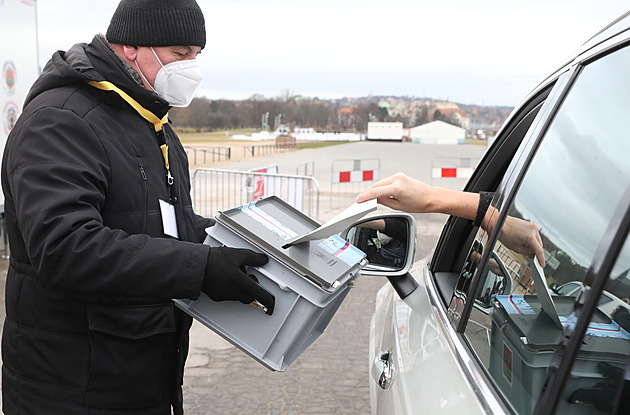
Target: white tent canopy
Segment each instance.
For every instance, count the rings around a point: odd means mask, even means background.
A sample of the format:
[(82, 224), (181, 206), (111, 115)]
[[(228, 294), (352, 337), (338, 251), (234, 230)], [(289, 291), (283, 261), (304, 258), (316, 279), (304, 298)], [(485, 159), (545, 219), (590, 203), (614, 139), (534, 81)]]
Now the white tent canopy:
[(463, 144), (465, 140), (466, 130), (463, 128), (452, 125), (442, 121), (434, 121), (410, 129), (410, 139), (416, 142), (427, 144)]

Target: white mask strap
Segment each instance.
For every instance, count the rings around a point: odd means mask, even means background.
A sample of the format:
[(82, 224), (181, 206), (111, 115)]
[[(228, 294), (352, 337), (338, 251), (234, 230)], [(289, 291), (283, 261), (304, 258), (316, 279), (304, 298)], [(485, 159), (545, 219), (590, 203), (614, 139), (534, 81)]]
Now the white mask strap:
[(150, 48), (158, 61), (161, 67), (168, 73), (168, 71), (162, 63), (155, 51), (151, 46)]
[(134, 62), (137, 68), (139, 73), (144, 81), (148, 84), (153, 91), (157, 93), (157, 92), (155, 89), (146, 78), (143, 73), (139, 67), (137, 63), (137, 60), (134, 60)]

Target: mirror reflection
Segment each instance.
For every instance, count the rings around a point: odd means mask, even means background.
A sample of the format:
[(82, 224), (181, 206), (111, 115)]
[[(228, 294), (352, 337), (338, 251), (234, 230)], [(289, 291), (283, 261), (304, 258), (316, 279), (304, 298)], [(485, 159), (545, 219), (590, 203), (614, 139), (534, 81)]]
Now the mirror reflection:
[(384, 270), (400, 270), (404, 267), (406, 258), (408, 253), (408, 228), (406, 220), (400, 217), (390, 217), (363, 222), (351, 228), (347, 234), (347, 240), (356, 247), (366, 253), (369, 263), (375, 265)]

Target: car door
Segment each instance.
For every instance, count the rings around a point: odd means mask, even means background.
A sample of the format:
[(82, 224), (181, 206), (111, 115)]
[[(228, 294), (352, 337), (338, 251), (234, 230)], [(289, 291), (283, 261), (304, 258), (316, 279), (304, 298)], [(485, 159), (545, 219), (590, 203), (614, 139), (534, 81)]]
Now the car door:
[[(630, 48), (623, 43), (612, 42), (614, 46), (605, 48), (597, 55), (573, 66), (567, 75), (568, 79), (547, 119), (541, 125), (541, 134), (533, 137), (520, 163), (517, 159), (507, 171), (493, 201), (499, 225), (491, 233), (477, 232), (474, 245), (482, 248), (469, 250), (450, 302), (449, 317), (456, 328), (464, 355), (471, 356), (471, 370), (479, 383), (486, 385), (506, 413), (522, 414), (543, 413), (599, 414), (614, 413), (618, 404), (630, 348), (630, 335), (624, 327), (626, 319), (608, 314), (597, 308), (607, 291), (620, 299), (630, 296), (630, 258), (626, 242), (628, 208), (630, 204), (630, 164), (627, 160), (630, 149), (628, 111), (630, 107), (628, 68), (630, 64)], [(516, 220), (536, 223), (545, 251), (545, 265), (539, 268), (510, 242), (508, 223)], [(584, 285), (578, 296), (549, 296), (549, 286), (566, 284), (573, 280)], [(500, 288), (489, 295), (487, 302), (486, 287)], [(499, 277), (491, 269), (504, 269)], [(481, 300), (491, 307), (478, 307)], [(626, 312), (625, 307), (620, 307), (619, 314)]]
[[(413, 309), (395, 293), (386, 286), (377, 295), (376, 311), (372, 320), (370, 350), (372, 379), (370, 383), (373, 413), (379, 414), (470, 413), (481, 413), (485, 410), (476, 397), (476, 388), (461, 372), (458, 361), (453, 358), (450, 336), (454, 335), (453, 326), (446, 317), (445, 311), (454, 289), (463, 261), (461, 251), (466, 244), (471, 245), (475, 232), (470, 221), (451, 218), (443, 231), (443, 245), (438, 245), (437, 263), (441, 264), (433, 268), (430, 278), (435, 285), (433, 295), (425, 294), (432, 288), (421, 285), (420, 291), (426, 292)], [(537, 122), (539, 113), (554, 84), (553, 80), (526, 100), (519, 110), (513, 113), (480, 163), (469, 185), (469, 190), (495, 190), (527, 133)], [(428, 270), (421, 260), (412, 271), (420, 282)], [(384, 366), (392, 368), (391, 380), (385, 385), (379, 385)]]

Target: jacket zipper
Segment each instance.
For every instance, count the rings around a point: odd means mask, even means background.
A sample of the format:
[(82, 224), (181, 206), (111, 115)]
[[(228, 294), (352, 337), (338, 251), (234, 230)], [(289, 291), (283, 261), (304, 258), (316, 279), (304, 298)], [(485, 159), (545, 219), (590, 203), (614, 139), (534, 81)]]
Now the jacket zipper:
[(146, 234), (147, 230), (148, 205), (148, 187), (147, 183), (148, 179), (145, 171), (143, 166), (141, 165), (140, 164), (139, 168), (143, 181), (144, 206), (144, 218), (142, 234)]

